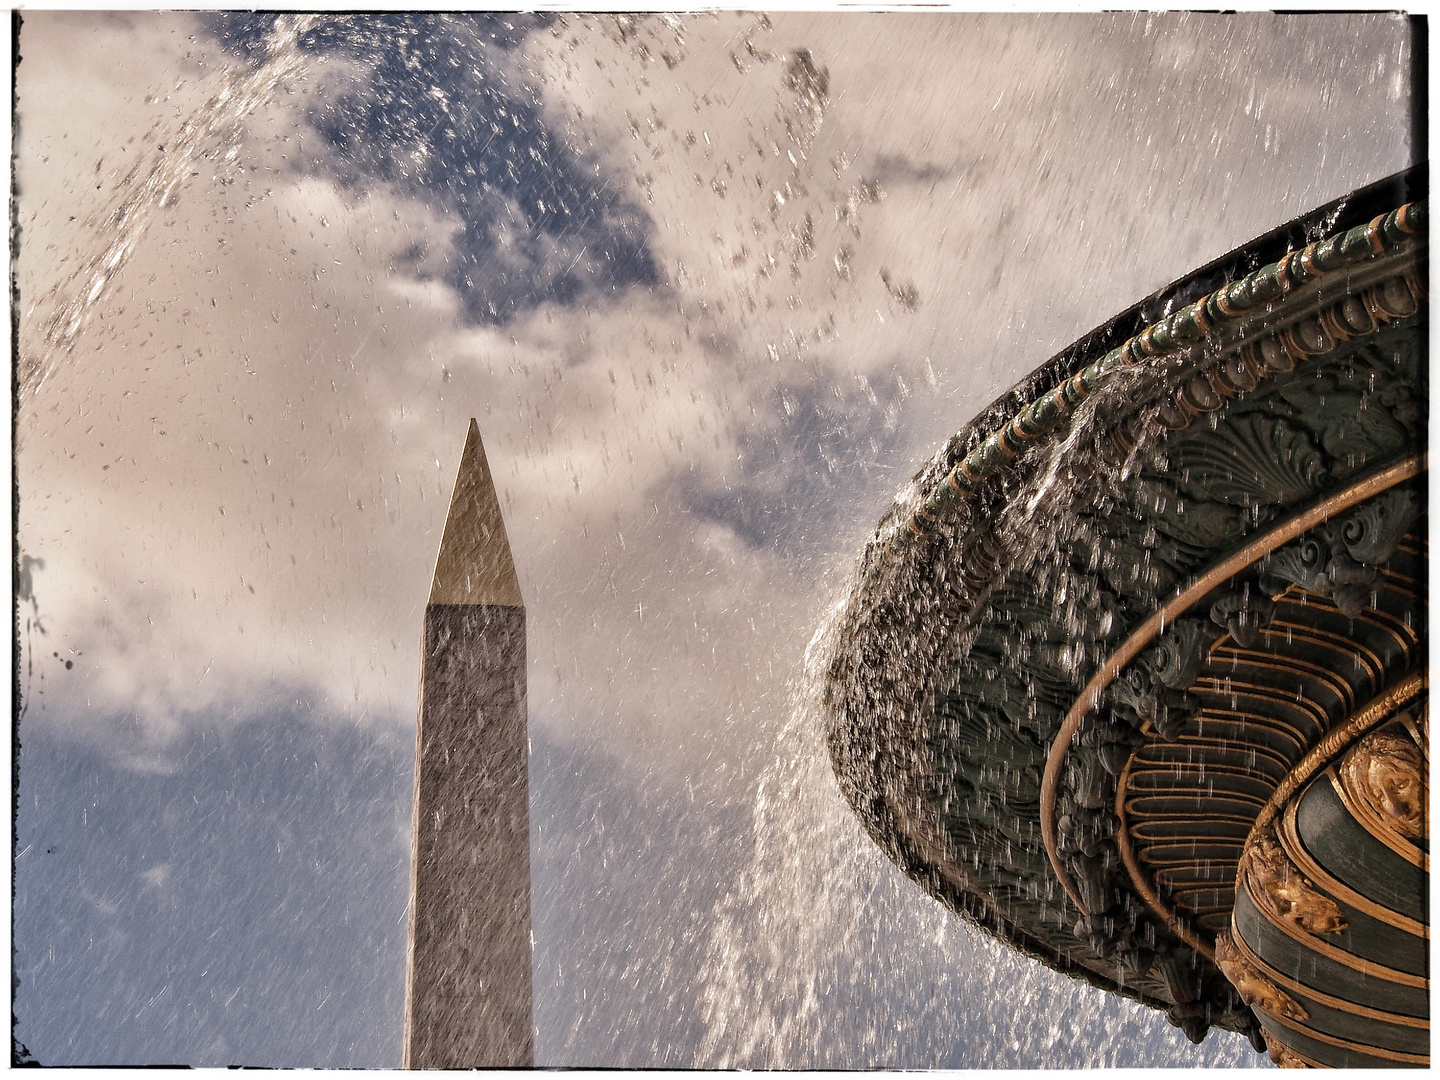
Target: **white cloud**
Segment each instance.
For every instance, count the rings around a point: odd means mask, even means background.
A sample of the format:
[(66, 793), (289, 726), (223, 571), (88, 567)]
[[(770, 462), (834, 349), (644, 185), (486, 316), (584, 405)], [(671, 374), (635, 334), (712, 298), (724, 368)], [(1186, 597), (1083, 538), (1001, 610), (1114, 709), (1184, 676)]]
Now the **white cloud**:
[(146, 885), (155, 888), (163, 888), (169, 880), (173, 871), (172, 865), (168, 863), (159, 863), (137, 874)]
[[(551, 122), (654, 220), (650, 241), (666, 284), (568, 308), (547, 303), (502, 326), (459, 327), (455, 294), (406, 270), (417, 249), (432, 275), (444, 264), (454, 221), (385, 189), (349, 190), (292, 168), (307, 141), (300, 111), (351, 72), (315, 66), (249, 121), (236, 163), (192, 178), (152, 224), (103, 298), (76, 352), (21, 415), (21, 546), (48, 561), (35, 581), (51, 638), (82, 657), (74, 671), (46, 676), (46, 715), (123, 715), (158, 735), (228, 701), (316, 691), (333, 711), (382, 723), (412, 722), (420, 613), (466, 420), (480, 419), (531, 616), (532, 713), (561, 736), (684, 755), (719, 738), (739, 754), (784, 715), (803, 646), (888, 493), (980, 405), (1069, 341), (1150, 289), (1287, 216), (1407, 162), (1406, 118), (1382, 124), (1406, 29), (1390, 17), (785, 15), (772, 23), (724, 12), (620, 30), (614, 19), (573, 17), (528, 39), (523, 59), (540, 77)], [(22, 291), (41, 296), (96, 239), (67, 213), (123, 173), (114, 162), (161, 138), (214, 90), (223, 58), (185, 16), (137, 16), (78, 35), (73, 16), (26, 15), (21, 72)], [(1356, 74), (1354, 41), (1378, 59)], [(828, 104), (814, 108), (822, 68)]]

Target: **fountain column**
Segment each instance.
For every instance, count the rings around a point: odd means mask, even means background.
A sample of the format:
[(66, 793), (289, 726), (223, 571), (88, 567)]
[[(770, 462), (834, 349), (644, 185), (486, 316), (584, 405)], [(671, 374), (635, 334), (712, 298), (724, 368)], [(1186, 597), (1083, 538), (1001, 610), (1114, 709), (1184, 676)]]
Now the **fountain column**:
[(425, 614), (416, 762), (404, 1036), (404, 1068), (532, 1067), (533, 1041), (528, 804), (525, 612), (496, 494), (476, 423), (471, 419)]

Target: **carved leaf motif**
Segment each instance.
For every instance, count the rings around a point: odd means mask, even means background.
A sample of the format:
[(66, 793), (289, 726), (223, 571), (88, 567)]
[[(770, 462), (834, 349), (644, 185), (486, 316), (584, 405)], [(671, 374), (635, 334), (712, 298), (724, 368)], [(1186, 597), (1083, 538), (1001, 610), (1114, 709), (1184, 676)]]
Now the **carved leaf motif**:
[(1093, 914), (1101, 914), (1112, 909), (1119, 902), (1119, 892), (1115, 885), (1110, 863), (1103, 855), (1092, 857), (1078, 854), (1071, 857), (1067, 864), (1074, 883), (1087, 910)]
[(1331, 560), (1331, 549), (1328, 536), (1324, 530), (1315, 530), (1304, 538), (1269, 555), (1260, 564), (1262, 579), (1277, 579), (1282, 582), (1292, 582), (1320, 595), (1328, 595), (1331, 585), (1327, 570)]
[(1349, 554), (1358, 561), (1369, 566), (1378, 566), (1390, 558), (1408, 528), (1418, 519), (1420, 512), (1419, 500), (1413, 491), (1404, 489), (1389, 492), (1367, 503), (1345, 521), (1339, 530), (1340, 538)]
[(1401, 835), (1415, 839), (1424, 835), (1425, 777), (1423, 758), (1418, 747), (1410, 739), (1383, 730), (1369, 735), (1350, 750), (1342, 763), (1340, 773), (1342, 783), (1351, 795), (1364, 801), (1384, 822)]
[(1244, 509), (1204, 500), (1186, 499), (1167, 481), (1146, 475), (1136, 483), (1129, 493), (1130, 500), (1159, 532), (1189, 545), (1202, 548), (1226, 547), (1245, 534), (1249, 524)]
[(1225, 931), (1216, 938), (1215, 953), (1217, 965), (1239, 993), (1245, 1003), (1270, 1015), (1301, 1021), (1310, 1018), (1307, 1010), (1257, 970), (1234, 943), (1229, 932)]
[(1195, 498), (1211, 500), (1234, 506), (1273, 505), (1289, 506), (1320, 491), (1328, 475), (1323, 455), (1307, 434), (1278, 417), (1252, 413), (1221, 425), (1213, 432), (1206, 429), (1170, 448), (1171, 473), (1179, 477), (1181, 490)]
[(1348, 925), (1338, 905), (1328, 897), (1316, 891), (1291, 862), (1288, 856), (1272, 834), (1264, 834), (1251, 838), (1241, 859), (1241, 871), (1248, 883), (1251, 896), (1272, 918), (1282, 922), (1288, 922), (1311, 934), (1326, 935), (1340, 933)]
[(1261, 630), (1274, 616), (1276, 606), (1267, 596), (1247, 585), (1223, 595), (1213, 603), (1210, 609), (1210, 619), (1217, 625), (1226, 629), (1234, 641), (1243, 648), (1251, 648), (1259, 639)]
[(1405, 445), (1408, 435), (1404, 426), (1376, 401), (1372, 403), (1358, 395), (1346, 395), (1348, 408), (1346, 412), (1335, 418), (1320, 432), (1321, 444), (1331, 458), (1332, 470), (1341, 475), (1351, 472), (1367, 463), (1393, 453)]
[(1209, 647), (1219, 634), (1215, 629), (1198, 619), (1181, 619), (1173, 623), (1157, 644), (1145, 653), (1145, 661), (1156, 679), (1163, 685), (1172, 689), (1183, 690), (1189, 687), (1207, 656)]
[(1421, 416), (1421, 406), (1423, 399), (1411, 386), (1401, 385), (1380, 392), (1377, 396), (1380, 403), (1388, 408), (1398, 421), (1408, 429), (1417, 423)]
[(1243, 509), (1218, 503), (1194, 500), (1179, 500), (1169, 514), (1156, 522), (1156, 528), (1186, 543), (1201, 547), (1210, 548), (1228, 545), (1245, 534), (1248, 523)]
[(1153, 968), (1154, 973), (1160, 978), (1175, 1005), (1185, 1005), (1198, 999), (1201, 988), (1196, 955), (1189, 949), (1182, 948), (1172, 950), (1156, 958)]
[(1323, 379), (1299, 381), (1286, 386), (1279, 392), (1288, 402), (1296, 407), (1309, 425), (1318, 432), (1320, 443), (1330, 457), (1332, 470), (1341, 476), (1371, 460), (1392, 453), (1402, 447), (1409, 437), (1405, 427), (1384, 404), (1378, 395), (1361, 393), (1341, 386), (1334, 375)]
[(1114, 780), (1100, 762), (1097, 752), (1076, 747), (1067, 758), (1067, 780), (1075, 801), (1083, 808), (1101, 810), (1110, 803), (1114, 794)]
[(1358, 616), (1370, 599), (1379, 566), (1389, 559), (1408, 529), (1420, 515), (1419, 500), (1411, 490), (1396, 490), (1375, 498), (1339, 522), (1319, 526), (1295, 542), (1260, 560), (1261, 585), (1275, 593), (1288, 581), (1318, 595), (1328, 597), (1351, 619)]
[[(1156, 677), (1143, 656), (1141, 661), (1130, 665), (1109, 687), (1108, 698), (1112, 725), (1127, 724), (1138, 730), (1148, 722), (1156, 735), (1165, 740), (1178, 738), (1186, 724), (1201, 714), (1204, 705), (1201, 699), (1181, 689), (1167, 687)], [(1172, 659), (1168, 663), (1180, 662)]]

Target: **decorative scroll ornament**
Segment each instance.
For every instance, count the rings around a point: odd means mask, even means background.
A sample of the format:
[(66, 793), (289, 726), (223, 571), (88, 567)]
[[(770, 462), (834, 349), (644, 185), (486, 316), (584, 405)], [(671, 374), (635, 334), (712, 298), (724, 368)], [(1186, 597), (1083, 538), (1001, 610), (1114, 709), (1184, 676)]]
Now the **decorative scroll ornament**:
[(1251, 649), (1260, 641), (1262, 629), (1268, 625), (1275, 615), (1276, 605), (1257, 590), (1252, 590), (1247, 583), (1238, 589), (1234, 589), (1218, 598), (1210, 607), (1210, 617), (1213, 622), (1227, 631), (1234, 642), (1242, 648)]
[(1411, 491), (1403, 490), (1386, 493), (1342, 520), (1318, 526), (1295, 543), (1273, 553), (1261, 563), (1261, 584), (1278, 593), (1287, 582), (1297, 584), (1306, 590), (1329, 599), (1350, 618), (1357, 617), (1370, 600), (1379, 568), (1391, 557), (1407, 529), (1420, 517), (1419, 498)]
[(1272, 1039), (1267, 1039), (1269, 1056), (1276, 1065), (1281, 1068), (1310, 1068), (1310, 1064), (1289, 1048)]
[(1338, 530), (1338, 537), (1347, 553), (1358, 562), (1368, 566), (1379, 566), (1388, 560), (1409, 528), (1419, 518), (1421, 510), (1419, 496), (1413, 491), (1403, 489), (1391, 492), (1364, 505), (1341, 524)]
[(1367, 804), (1383, 822), (1397, 833), (1408, 838), (1418, 838), (1425, 835), (1424, 816), (1424, 765), (1419, 748), (1409, 739), (1388, 731), (1372, 733), (1360, 742), (1346, 755), (1340, 770), (1341, 780), (1349, 794)]
[(1247, 880), (1251, 897), (1280, 923), (1290, 923), (1311, 934), (1320, 935), (1336, 934), (1346, 929), (1347, 923), (1335, 902), (1315, 890), (1292, 863), (1270, 831), (1253, 836), (1241, 858), (1241, 875)]
[(1200, 715), (1203, 707), (1201, 700), (1187, 691), (1219, 632), (1199, 619), (1180, 619), (1171, 624), (1169, 630), (1126, 671), (1111, 684), (1108, 701), (1116, 723), (1127, 723), (1137, 729), (1148, 723), (1159, 736), (1167, 739), (1177, 737), (1184, 725)]
[[(1263, 975), (1236, 945), (1228, 932), (1223, 932), (1216, 938), (1215, 953), (1217, 966), (1236, 989), (1246, 1004), (1270, 1015), (1301, 1021), (1310, 1018), (1307, 1010)], [(1272, 1041), (1271, 1050), (1273, 1058), (1274, 1046)]]
[(1313, 495), (1322, 489), (1329, 478), (1324, 456), (1317, 450), (1311, 437), (1282, 418), (1254, 414), (1204, 438), (1190, 438), (1173, 447), (1168, 454), (1178, 475), (1194, 477), (1181, 490), (1193, 497), (1236, 506), (1252, 506), (1257, 500), (1264, 505), (1290, 506)]

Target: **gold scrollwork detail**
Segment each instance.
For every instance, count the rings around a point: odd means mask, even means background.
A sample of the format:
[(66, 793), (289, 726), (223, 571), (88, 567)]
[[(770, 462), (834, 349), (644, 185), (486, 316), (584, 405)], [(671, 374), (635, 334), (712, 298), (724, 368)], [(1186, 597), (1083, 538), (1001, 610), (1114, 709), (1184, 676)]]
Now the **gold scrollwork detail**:
[(1269, 1056), (1276, 1066), (1282, 1068), (1310, 1068), (1310, 1063), (1291, 1049), (1267, 1034), (1267, 1045)]
[[(1172, 623), (1222, 583), (1315, 525), (1427, 470), (1429, 455), (1421, 454), (1394, 465), (1327, 498), (1211, 566), (1145, 620), (1097, 669), (1072, 705), (1050, 745), (1042, 775), (1040, 793), (1040, 836), (1056, 878), (1081, 912), (1090, 913), (1059, 852), (1056, 806), (1058, 788), (1068, 752), (1086, 717), (1098, 708), (1102, 696), (1120, 673)], [(1377, 723), (1382, 714), (1408, 702), (1427, 682), (1426, 672), (1416, 672), (1363, 707), (1339, 728), (1331, 728), (1284, 779), (1255, 822), (1265, 828), (1296, 789), (1358, 733)], [(1121, 856), (1133, 885), (1149, 906), (1187, 944), (1208, 957), (1210, 945), (1181, 922), (1172, 909), (1157, 896), (1132, 852), (1123, 797), (1118, 797), (1116, 809), (1122, 826), (1118, 836)], [(1329, 726), (1322, 711), (1317, 718), (1323, 728)], [(1301, 750), (1309, 740), (1297, 738)]]
[(1245, 1003), (1269, 1015), (1285, 1017), (1297, 1021), (1305, 1021), (1310, 1017), (1306, 1009), (1262, 974), (1235, 944), (1228, 931), (1223, 931), (1216, 937), (1215, 958), (1218, 967), (1235, 988)]
[(1313, 887), (1293, 864), (1272, 833), (1267, 831), (1252, 837), (1241, 859), (1241, 871), (1253, 900), (1278, 922), (1289, 923), (1311, 934), (1326, 935), (1342, 932), (1348, 925), (1338, 905)]
[(1425, 836), (1425, 767), (1419, 747), (1411, 740), (1393, 732), (1381, 731), (1370, 734), (1351, 749), (1342, 762), (1340, 776), (1348, 794), (1372, 810), (1381, 822), (1400, 835), (1412, 839)]

